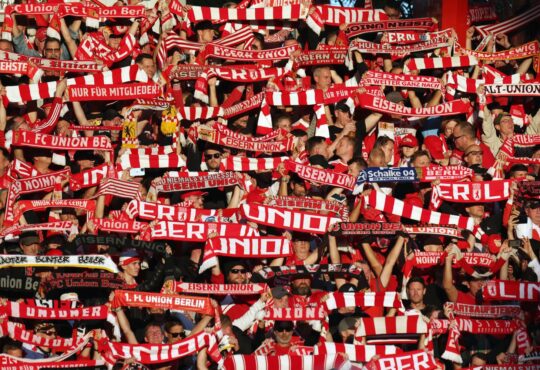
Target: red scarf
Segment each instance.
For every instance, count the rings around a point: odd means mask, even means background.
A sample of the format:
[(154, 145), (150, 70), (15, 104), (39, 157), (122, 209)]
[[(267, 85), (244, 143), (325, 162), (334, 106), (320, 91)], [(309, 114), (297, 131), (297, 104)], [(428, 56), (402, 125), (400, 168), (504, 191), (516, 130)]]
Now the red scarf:
[(259, 236), (258, 231), (250, 226), (233, 223), (196, 222), (182, 222), (158, 221), (154, 226), (141, 232), (141, 238), (144, 240), (164, 240), (191, 241), (206, 242), (209, 232), (216, 232), (220, 235), (226, 235), (230, 237), (234, 237)]
[(410, 352), (402, 354), (388, 355), (370, 361), (363, 367), (367, 370), (418, 370), (416, 369), (431, 370), (437, 369), (440, 367), (432, 354), (424, 350), (419, 350)]
[(261, 294), (269, 289), (266, 284), (218, 284), (196, 283), (179, 282), (170, 280), (164, 283), (162, 291), (170, 290), (179, 293), (190, 293), (216, 295), (252, 295)]
[(112, 150), (110, 139), (105, 136), (81, 137), (64, 137), (37, 133), (29, 131), (21, 131), (23, 130), (14, 132), (12, 145), (17, 146), (44, 148), (55, 150), (70, 150), (74, 151), (81, 150)]
[(108, 311), (108, 307), (104, 305), (78, 308), (46, 308), (38, 307), (24, 303), (9, 301), (3, 308), (9, 317), (29, 319), (62, 320), (103, 320), (107, 318)]
[(159, 85), (152, 83), (132, 83), (130, 84), (113, 85), (91, 86), (74, 85), (68, 87), (68, 93), (71, 101), (99, 101), (103, 100), (107, 101), (114, 100), (131, 100), (138, 98), (150, 99), (159, 97), (162, 93), (162, 89)]
[(131, 291), (125, 290), (116, 290), (114, 293), (114, 297), (112, 303), (112, 307), (147, 307), (160, 308), (172, 310), (190, 311), (206, 315), (214, 315), (214, 310), (208, 297), (185, 296), (157, 293)]
[(489, 300), (499, 300), (522, 301), (527, 301), (538, 302), (540, 299), (540, 282), (524, 282), (501, 280), (493, 280), (487, 282), (482, 291), (483, 298)]
[(329, 298), (324, 303), (326, 310), (330, 311), (342, 307), (383, 307), (403, 309), (403, 304), (397, 292), (370, 292), (348, 293), (334, 292), (329, 294)]
[(315, 183), (340, 187), (350, 190), (354, 188), (356, 182), (356, 178), (350, 175), (336, 172), (330, 170), (326, 170), (300, 164), (291, 160), (287, 160), (285, 163), (285, 168), (289, 171), (296, 173), (302, 179)]
[(337, 353), (345, 353), (350, 361), (364, 363), (370, 361), (375, 356), (382, 356), (395, 354), (404, 352), (400, 348), (393, 345), (363, 345), (329, 342), (323, 342), (314, 347), (314, 354)]
[(158, 193), (161, 192), (171, 192), (201, 189), (224, 187), (237, 185), (239, 181), (238, 177), (235, 172), (179, 172), (177, 176), (165, 176), (152, 182), (152, 185)]

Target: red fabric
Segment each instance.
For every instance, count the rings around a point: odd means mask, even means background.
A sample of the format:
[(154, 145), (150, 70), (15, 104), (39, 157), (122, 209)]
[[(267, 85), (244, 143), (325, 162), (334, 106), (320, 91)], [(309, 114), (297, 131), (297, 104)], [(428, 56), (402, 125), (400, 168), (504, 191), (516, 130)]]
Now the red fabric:
[(459, 291), (458, 290), (458, 294), (457, 298), (456, 303), (471, 304), (476, 304), (476, 300), (475, 299), (470, 293), (466, 293)]

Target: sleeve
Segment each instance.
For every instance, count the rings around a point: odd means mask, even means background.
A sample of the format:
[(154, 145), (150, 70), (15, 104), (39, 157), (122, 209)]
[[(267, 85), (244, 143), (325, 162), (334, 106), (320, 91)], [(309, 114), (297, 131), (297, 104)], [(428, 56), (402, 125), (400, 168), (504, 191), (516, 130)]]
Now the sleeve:
[(50, 134), (55, 128), (60, 116), (62, 109), (63, 105), (62, 98), (58, 97), (55, 97), (52, 103), (51, 108), (49, 112), (47, 117), (43, 120), (39, 121), (39, 125), (32, 128), (32, 132), (38, 132), (44, 134)]
[(484, 108), (484, 118), (482, 124), (482, 142), (489, 147), (489, 148), (493, 155), (497, 154), (502, 144), (501, 143), (498, 137), (491, 117), (491, 113), (488, 108)]
[(210, 278), (210, 282), (213, 284), (223, 284), (225, 283), (225, 279), (223, 273), (218, 274), (220, 275), (214, 275), (212, 274)]
[(252, 305), (246, 313), (237, 319), (233, 321), (233, 325), (242, 331), (242, 332), (248, 329), (254, 322), (256, 320), (256, 316), (258, 312), (264, 309), (265, 303), (259, 300)]
[(14, 36), (12, 39), (14, 46), (14, 50), (18, 53), (26, 56), (33, 57), (41, 57), (40, 53), (35, 50), (29, 48), (26, 42), (25, 38), (23, 34), (18, 35), (20, 36)]
[(540, 133), (540, 109), (539, 109), (533, 118), (532, 122), (530, 123), (525, 132), (525, 133), (529, 135), (538, 134)]

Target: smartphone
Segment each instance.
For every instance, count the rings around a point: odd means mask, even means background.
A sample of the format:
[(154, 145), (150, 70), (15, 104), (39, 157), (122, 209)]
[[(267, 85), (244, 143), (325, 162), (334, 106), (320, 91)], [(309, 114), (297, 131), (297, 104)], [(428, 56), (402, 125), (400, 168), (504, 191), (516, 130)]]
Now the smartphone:
[(145, 169), (143, 168), (133, 168), (131, 169), (130, 170), (130, 176), (133, 177), (145, 176)]
[(514, 249), (519, 249), (522, 245), (522, 241), (518, 239), (519, 240), (510, 240), (508, 243), (509, 246)]

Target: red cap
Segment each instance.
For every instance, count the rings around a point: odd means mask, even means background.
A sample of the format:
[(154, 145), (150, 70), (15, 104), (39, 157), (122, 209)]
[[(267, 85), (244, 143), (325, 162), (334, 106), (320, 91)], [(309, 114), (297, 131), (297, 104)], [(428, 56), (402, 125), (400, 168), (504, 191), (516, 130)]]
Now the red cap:
[(407, 134), (402, 138), (400, 143), (399, 146), (401, 147), (405, 146), (406, 147), (414, 147), (418, 146), (418, 142), (416, 138), (416, 137), (411, 134)]
[(502, 242), (502, 237), (498, 234), (490, 234), (487, 239), (487, 243), (486, 243), (491, 254), (497, 254), (499, 253)]
[(47, 33), (46, 35), (47, 28), (45, 27), (41, 27), (43, 28), (39, 28), (36, 32), (35, 38), (43, 42), (47, 37)]
[(59, 256), (63, 255), (63, 253), (60, 249), (56, 249), (56, 248), (54, 249), (49, 249), (45, 254), (48, 256)]
[(437, 160), (444, 159), (443, 148), (442, 141), (441, 143), (441, 138), (437, 136), (431, 135), (432, 136), (427, 136), (424, 140), (424, 144), (426, 148), (430, 153), (433, 158)]
[(209, 193), (198, 190), (195, 190), (197, 191), (193, 191), (187, 192), (181, 195), (181, 199), (184, 200), (189, 197), (192, 196), (204, 196), (208, 194)]

